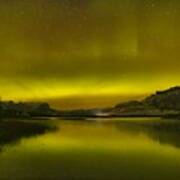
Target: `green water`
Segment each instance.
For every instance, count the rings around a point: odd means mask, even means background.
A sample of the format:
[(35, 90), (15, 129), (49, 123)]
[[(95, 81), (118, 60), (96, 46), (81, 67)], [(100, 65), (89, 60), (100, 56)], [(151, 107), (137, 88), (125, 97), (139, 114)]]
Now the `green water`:
[(180, 121), (170, 120), (161, 120), (157, 118), (120, 118), (118, 119), (110, 119), (105, 121), (100, 119), (96, 120), (82, 121), (52, 120), (36, 122), (22, 121), (24, 122), (15, 122), (11, 121), (0, 123), (0, 179), (17, 180), (37, 180), (42, 179), (69, 180), (73, 179), (82, 180), (142, 180), (180, 180)]

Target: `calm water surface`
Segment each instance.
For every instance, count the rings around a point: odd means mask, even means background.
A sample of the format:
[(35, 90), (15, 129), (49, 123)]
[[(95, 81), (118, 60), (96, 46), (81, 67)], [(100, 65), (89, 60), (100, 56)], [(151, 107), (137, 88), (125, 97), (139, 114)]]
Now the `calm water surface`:
[[(100, 119), (96, 120), (83, 121), (51, 120), (41, 121), (37, 123), (25, 121), (21, 122), (8, 122), (0, 123), (0, 179), (17, 180), (24, 180), (28, 179), (33, 180), (46, 179), (65, 180), (73, 179), (82, 180), (80, 179), (89, 180), (145, 180), (180, 180), (180, 121), (170, 120), (163, 120), (156, 118), (124, 118), (118, 119), (110, 119), (105, 121)], [(52, 126), (57, 128), (47, 128)], [(7, 123), (9, 125), (3, 125)]]

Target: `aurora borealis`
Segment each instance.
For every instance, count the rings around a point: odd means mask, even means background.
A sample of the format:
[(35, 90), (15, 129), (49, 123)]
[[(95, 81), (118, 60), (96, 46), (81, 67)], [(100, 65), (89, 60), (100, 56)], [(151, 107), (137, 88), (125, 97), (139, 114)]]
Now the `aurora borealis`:
[(0, 92), (2, 99), (23, 100), (47, 100), (57, 107), (62, 108), (96, 107), (103, 106), (110, 106), (122, 100), (142, 97), (158, 89), (164, 89), (168, 87), (180, 84), (180, 73), (179, 69), (180, 63), (180, 3), (178, 0), (0, 0), (0, 7), (0, 81), (1, 85)]

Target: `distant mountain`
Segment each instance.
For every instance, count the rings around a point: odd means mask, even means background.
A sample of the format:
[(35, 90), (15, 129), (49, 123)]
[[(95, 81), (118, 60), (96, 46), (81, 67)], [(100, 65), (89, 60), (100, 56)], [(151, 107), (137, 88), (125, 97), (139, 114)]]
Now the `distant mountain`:
[(12, 118), (21, 117), (32, 117), (49, 116), (56, 116), (58, 113), (59, 112), (55, 110), (50, 107), (49, 104), (45, 103), (40, 103), (36, 102), (30, 103), (32, 102), (22, 102), (16, 103), (12, 101), (2, 101), (0, 107), (0, 113), (1, 117), (14, 117)]
[(180, 117), (180, 87), (176, 86), (171, 88), (164, 91), (158, 91), (154, 94), (148, 97), (141, 101), (131, 101), (123, 103), (117, 104), (115, 107), (103, 109), (84, 109), (68, 111), (58, 111), (53, 109), (46, 103), (32, 103), (28, 102), (22, 103), (15, 103), (12, 101), (5, 102), (1, 102), (0, 114), (2, 118), (3, 117), (51, 117), (55, 116), (70, 119), (76, 119), (90, 117), (146, 117), (144, 116), (151, 117)]
[(164, 116), (179, 115), (180, 113), (180, 87), (178, 86), (174, 87), (173, 87), (164, 91), (158, 91), (154, 94), (148, 97), (141, 101), (132, 101), (118, 104), (108, 112), (112, 116)]
[(180, 87), (178, 86), (176, 86), (164, 91), (157, 91), (156, 94), (150, 96), (146, 98), (143, 102), (144, 103), (149, 104), (147, 105), (153, 106), (159, 109), (173, 110), (177, 110), (180, 111)]
[(99, 110), (101, 113), (101, 110), (95, 109), (86, 109), (68, 110), (56, 110), (50, 107), (48, 103), (28, 102), (22, 102), (16, 103), (12, 101), (4, 101), (0, 102), (0, 117), (3, 118), (22, 118), (41, 117), (61, 117), (64, 119), (84, 119), (84, 117), (94, 117), (98, 116), (99, 118)]

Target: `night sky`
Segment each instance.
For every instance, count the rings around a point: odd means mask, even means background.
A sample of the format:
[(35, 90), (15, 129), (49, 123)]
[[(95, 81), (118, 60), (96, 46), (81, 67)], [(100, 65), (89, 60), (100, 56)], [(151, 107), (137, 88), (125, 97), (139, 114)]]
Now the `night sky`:
[(163, 89), (180, 84), (180, 1), (178, 0), (0, 0), (0, 7), (0, 81), (1, 85), (0, 92), (2, 99), (47, 101), (56, 107), (60, 108), (101, 107), (113, 105), (120, 101), (136, 98), (140, 98), (156, 90)]

